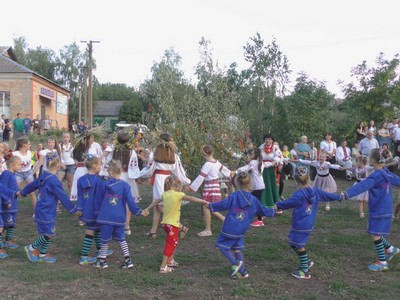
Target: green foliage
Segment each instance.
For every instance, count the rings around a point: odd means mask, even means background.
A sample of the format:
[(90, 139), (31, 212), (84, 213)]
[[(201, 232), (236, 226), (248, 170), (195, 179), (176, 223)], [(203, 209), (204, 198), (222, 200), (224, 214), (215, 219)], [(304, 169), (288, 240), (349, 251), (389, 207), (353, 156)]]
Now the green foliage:
[(385, 118), (398, 111), (400, 107), (400, 81), (399, 77), (400, 73), (400, 63), (399, 56), (395, 55), (393, 59), (389, 60), (385, 58), (383, 53), (380, 53), (376, 61), (377, 67), (368, 67), (366, 60), (352, 69), (352, 75), (356, 80), (358, 84), (350, 83), (344, 86), (344, 91), (346, 96), (346, 100), (342, 107), (351, 111), (351, 115), (358, 117), (358, 120), (374, 120), (381, 121)]
[(309, 79), (306, 74), (300, 74), (296, 81), (297, 82), (294, 88), (294, 92), (290, 95), (278, 101), (277, 117), (280, 121), (274, 124), (273, 129), (279, 141), (289, 145), (295, 141), (298, 142), (302, 135), (307, 135), (309, 139), (318, 141), (332, 128), (328, 122), (334, 101), (334, 95), (329, 92), (323, 83)]
[(125, 101), (134, 99), (138, 99), (138, 93), (134, 89), (134, 88), (121, 83), (112, 83), (108, 83), (100, 84), (101, 83), (94, 84), (93, 89), (93, 98), (96, 100), (104, 100), (111, 101), (115, 100), (120, 101)]
[(243, 141), (247, 130), (238, 110), (239, 97), (237, 93), (230, 88), (228, 78), (224, 72), (216, 68), (212, 61), (211, 53), (208, 42), (203, 39), (200, 43), (202, 59), (197, 66), (197, 71), (199, 82), (197, 90), (183, 78), (183, 72), (179, 70), (180, 56), (172, 50), (168, 50), (160, 63), (156, 63), (153, 67), (153, 77), (141, 87), (151, 108), (151, 112), (147, 114), (148, 124), (160, 130), (170, 132), (181, 149), (183, 163), (192, 177), (197, 175), (203, 162), (201, 149), (204, 144), (212, 144), (216, 150), (216, 157), (229, 164), (233, 163), (232, 154), (239, 151), (239, 140)]
[(119, 116), (119, 119), (127, 122), (128, 123), (141, 123), (142, 121), (143, 104), (142, 103), (139, 99), (132, 99), (124, 102), (121, 108)]
[[(241, 95), (241, 105), (243, 118), (248, 121), (253, 141), (260, 142), (264, 134), (271, 131), (273, 126), (277, 122), (276, 117), (278, 96), (283, 95), (286, 89), (285, 85), (288, 83), (290, 71), (287, 57), (282, 53), (274, 38), (270, 45), (266, 45), (258, 32), (244, 47), (244, 58), (251, 66), (247, 69), (241, 72), (241, 76), (244, 83)], [(231, 81), (238, 82), (237, 76), (231, 67)]]

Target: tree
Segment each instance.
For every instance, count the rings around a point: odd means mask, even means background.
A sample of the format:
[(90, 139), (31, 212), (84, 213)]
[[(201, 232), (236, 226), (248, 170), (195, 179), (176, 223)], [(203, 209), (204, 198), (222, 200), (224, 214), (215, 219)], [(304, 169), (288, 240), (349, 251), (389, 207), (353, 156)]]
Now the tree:
[(341, 108), (344, 110), (350, 110), (353, 118), (356, 117), (355, 123), (358, 123), (358, 120), (382, 120), (400, 109), (400, 81), (399, 77), (400, 73), (400, 64), (399, 55), (395, 55), (391, 60), (386, 59), (383, 53), (380, 53), (376, 59), (377, 67), (369, 67), (365, 61), (353, 68), (351, 72), (352, 77), (356, 78), (356, 83), (349, 83), (344, 86), (345, 100)]
[(142, 101), (139, 100), (141, 99), (131, 99), (124, 101), (124, 102), (120, 110), (119, 117), (119, 119), (127, 122), (128, 123), (141, 123), (142, 121), (143, 106)]
[(155, 64), (152, 69), (154, 75), (140, 87), (151, 108), (148, 113), (149, 122), (161, 131), (169, 131), (180, 148), (183, 162), (189, 174), (194, 177), (200, 170), (202, 163), (202, 146), (209, 143), (215, 147), (217, 156), (231, 167), (235, 163), (233, 159), (233, 153), (240, 151), (240, 141), (244, 140), (247, 129), (239, 113), (238, 94), (229, 86), (229, 79), (223, 71), (217, 68), (212, 59), (209, 41), (201, 40), (200, 45), (200, 53), (201, 59), (196, 68), (198, 79), (196, 87), (191, 84), (183, 77), (183, 73), (180, 69), (180, 55), (171, 49), (167, 50), (161, 61)]
[(258, 32), (244, 47), (244, 56), (246, 61), (250, 63), (250, 67), (242, 72), (241, 76), (243, 77), (245, 85), (242, 94), (242, 113), (244, 118), (248, 120), (253, 140), (260, 141), (263, 134), (270, 132), (274, 123), (278, 121), (275, 115), (277, 107), (277, 102), (280, 96), (283, 96), (286, 90), (285, 86), (289, 80), (290, 69), (287, 57), (282, 53), (274, 38), (270, 45), (266, 45)]
[(292, 93), (282, 99), (279, 103), (277, 110), (277, 116), (281, 122), (275, 124), (272, 128), (276, 136), (280, 138), (279, 142), (286, 144), (290, 144), (298, 141), (302, 135), (307, 135), (310, 140), (320, 140), (332, 127), (329, 116), (331, 115), (335, 98), (333, 94), (329, 92), (324, 83), (312, 80), (304, 73), (300, 73), (296, 80), (296, 84)]

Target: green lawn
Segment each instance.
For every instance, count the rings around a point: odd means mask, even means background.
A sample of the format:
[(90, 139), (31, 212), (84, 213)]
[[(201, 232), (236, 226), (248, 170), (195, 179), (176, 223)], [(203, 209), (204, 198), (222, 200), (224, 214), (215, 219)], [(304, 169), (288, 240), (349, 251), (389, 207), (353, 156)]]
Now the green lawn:
[[(34, 264), (28, 261), (22, 247), (37, 238), (36, 227), (31, 218), (32, 214), (29, 198), (21, 199), (15, 239), (21, 247), (15, 251), (9, 250), (10, 256), (0, 262), (0, 299), (97, 299), (110, 298), (149, 299), (228, 299), (232, 298), (277, 299), (376, 299), (384, 297), (397, 298), (400, 291), (399, 270), (400, 255), (390, 262), (390, 270), (383, 273), (369, 272), (366, 267), (375, 259), (373, 244), (366, 232), (367, 220), (358, 218), (357, 202), (333, 203), (331, 212), (325, 212), (323, 205), (318, 213), (314, 232), (307, 247), (310, 258), (315, 262), (312, 272), (313, 279), (307, 281), (295, 279), (290, 274), (298, 265), (297, 259), (288, 246), (286, 239), (290, 226), (292, 212), (286, 211), (282, 216), (267, 220), (264, 228), (250, 228), (246, 236), (245, 262), (250, 275), (248, 279), (237, 281), (229, 279), (229, 266), (226, 260), (213, 246), (221, 225), (219, 221), (213, 220), (213, 237), (199, 238), (195, 234), (203, 229), (200, 206), (192, 203), (182, 207), (182, 223), (190, 227), (188, 234), (180, 243), (176, 252), (176, 259), (182, 265), (172, 274), (159, 274), (158, 269), (161, 261), (165, 234), (159, 229), (158, 240), (144, 237), (151, 224), (151, 218), (132, 218), (132, 234), (128, 241), (135, 268), (130, 270), (121, 270), (122, 256), (118, 243), (110, 244), (115, 253), (108, 260), (109, 268), (104, 270), (78, 265), (84, 228), (79, 226), (76, 218), (63, 211), (58, 220), (57, 235), (50, 247), (50, 251), (59, 261), (55, 264)], [(140, 186), (143, 199), (141, 207), (147, 206), (151, 198), (151, 190), (147, 183)], [(390, 241), (399, 246), (399, 223), (394, 223)], [(284, 195), (288, 198), (295, 188), (294, 182), (290, 179), (286, 183)], [(339, 191), (353, 183), (338, 179)], [(393, 197), (397, 202), (398, 190)]]

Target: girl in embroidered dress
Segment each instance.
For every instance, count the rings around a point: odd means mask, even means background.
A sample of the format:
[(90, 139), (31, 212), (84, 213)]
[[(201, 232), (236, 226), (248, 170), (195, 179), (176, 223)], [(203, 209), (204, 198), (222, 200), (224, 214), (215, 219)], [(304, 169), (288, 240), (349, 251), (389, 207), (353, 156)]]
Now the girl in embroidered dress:
[[(373, 167), (369, 166), (367, 166), (368, 158), (365, 156), (359, 156), (356, 160), (356, 167), (347, 168), (346, 170), (350, 170), (354, 172), (355, 172), (356, 179), (356, 183), (354, 183), (354, 185), (368, 177), (373, 170)], [(365, 192), (360, 194), (354, 197), (353, 199), (359, 201), (359, 217), (361, 218), (365, 218), (365, 215), (364, 210), (366, 202), (368, 202), (368, 191)]]
[[(198, 176), (189, 187), (192, 191), (196, 192), (204, 182), (203, 193), (203, 199), (210, 203), (218, 202), (222, 199), (220, 183), (218, 179), (220, 171), (224, 177), (231, 177), (231, 171), (214, 158), (214, 149), (212, 145), (207, 145), (203, 147), (203, 154), (206, 160)], [(198, 236), (203, 237), (212, 235), (211, 226), (211, 214), (213, 215), (222, 221), (226, 218), (221, 214), (219, 212), (211, 213), (209, 209), (205, 206), (203, 206), (203, 211), (205, 226), (205, 230), (198, 233)]]
[(68, 188), (71, 192), (73, 178), (75, 170), (75, 162), (73, 158), (72, 159), (73, 146), (70, 141), (71, 140), (70, 133), (65, 132), (62, 136), (63, 140), (60, 144), (61, 161), (61, 165), (60, 169), (57, 174), (58, 178), (61, 182), (66, 178), (67, 180)]
[[(274, 144), (274, 137), (270, 134), (266, 134), (264, 137), (264, 143), (258, 148), (260, 148), (264, 166), (263, 172), (263, 176), (265, 187), (264, 191), (262, 194), (261, 200), (262, 204), (269, 208), (273, 208), (276, 202), (280, 201), (278, 185), (280, 180), (277, 166), (282, 162), (283, 158), (282, 154), (278, 146)], [(275, 214), (280, 214), (283, 212), (279, 209)]]
[[(315, 167), (317, 172), (317, 175), (314, 181), (314, 186), (326, 192), (331, 193), (336, 193), (337, 189), (337, 186), (335, 181), (329, 172), (329, 169), (344, 170), (344, 168), (339, 165), (329, 163), (327, 160), (327, 154), (323, 151), (321, 151), (318, 161), (299, 160), (301, 163)], [(331, 209), (328, 201), (326, 204), (325, 210), (328, 211)]]
[[(168, 176), (173, 174), (177, 176), (184, 186), (190, 184), (190, 180), (187, 176), (183, 168), (179, 157), (177, 154), (177, 148), (170, 134), (166, 133), (162, 133), (160, 136), (161, 143), (156, 148), (154, 152), (150, 154), (147, 166), (141, 170), (139, 176), (142, 177), (151, 177), (151, 183), (153, 187), (153, 201), (160, 199), (164, 191), (164, 184), (165, 180)], [(153, 207), (153, 222), (150, 231), (146, 233), (147, 237), (157, 238), (157, 230), (159, 226), (163, 209), (163, 204), (161, 201), (157, 206)], [(180, 224), (180, 238), (183, 238), (188, 229)]]
[[(21, 160), (21, 169), (15, 173), (17, 182), (19, 187), (21, 187), (21, 185), (24, 181), (28, 184), (34, 181), (33, 173), (31, 168), (32, 164), (32, 154), (30, 150), (30, 142), (26, 137), (22, 137), (17, 140), (16, 145), (16, 151), (13, 152), (13, 156), (18, 156)], [(30, 194), (32, 206), (34, 212), (37, 199), (35, 192)]]

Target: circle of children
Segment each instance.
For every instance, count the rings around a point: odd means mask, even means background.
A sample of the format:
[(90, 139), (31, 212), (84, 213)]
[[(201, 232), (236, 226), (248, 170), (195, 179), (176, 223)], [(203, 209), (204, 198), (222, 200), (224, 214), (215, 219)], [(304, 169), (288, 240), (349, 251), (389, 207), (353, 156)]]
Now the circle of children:
[[(180, 223), (181, 206), (189, 201), (199, 203), (202, 207), (205, 229), (196, 235), (200, 237), (212, 236), (211, 219), (213, 215), (224, 223), (214, 246), (229, 260), (231, 277), (237, 279), (250, 277), (243, 259), (244, 237), (249, 226), (259, 227), (264, 225), (263, 218), (281, 214), (282, 210), (293, 209), (292, 225), (288, 238), (290, 246), (298, 257), (300, 265), (290, 274), (299, 279), (310, 279), (313, 262), (309, 259), (305, 248), (314, 224), (319, 202), (342, 201), (360, 195), (356, 199), (368, 202), (369, 214), (368, 233), (372, 238), (378, 260), (367, 268), (372, 271), (383, 271), (388, 269), (388, 261), (400, 252), (398, 248), (391, 245), (385, 238), (390, 233), (393, 213), (392, 200), (392, 185), (400, 186), (400, 178), (387, 169), (387, 161), (378, 148), (370, 149), (368, 159), (362, 157), (357, 160), (356, 166), (345, 167), (327, 162), (333, 142), (329, 133), (325, 142), (327, 150), (322, 149), (317, 160), (311, 160), (303, 151), (299, 142), (296, 152), (297, 157), (287, 158), (287, 147), (282, 152), (271, 134), (265, 135), (263, 144), (251, 150), (251, 158), (248, 164), (233, 172), (214, 158), (214, 148), (209, 145), (203, 146), (204, 163), (197, 178), (192, 182), (186, 175), (180, 160), (177, 148), (170, 134), (166, 133), (159, 135), (152, 152), (139, 147), (139, 141), (126, 132), (119, 132), (116, 141), (109, 145), (105, 141), (98, 145), (90, 131), (77, 137), (77, 141), (73, 146), (69, 132), (64, 134), (60, 143), (53, 137), (48, 138), (47, 148), (40, 151), (38, 160), (32, 168), (30, 141), (24, 136), (16, 141), (16, 151), (11, 151), (6, 144), (0, 142), (0, 154), (2, 158), (2, 172), (0, 176), (2, 209), (0, 216), (0, 258), (6, 258), (12, 250), (18, 248), (13, 238), (18, 208), (18, 197), (30, 195), (34, 212), (33, 218), (37, 225), (38, 238), (23, 248), (30, 262), (56, 263), (56, 258), (48, 254), (50, 243), (55, 236), (56, 221), (60, 202), (69, 213), (79, 217), (80, 224), (86, 226), (79, 265), (90, 264), (102, 269), (107, 267), (107, 257), (113, 253), (108, 247), (111, 240), (118, 240), (124, 257), (122, 268), (133, 268), (126, 237), (131, 234), (129, 226), (131, 215), (147, 217), (152, 210), (152, 228), (145, 234), (150, 238), (157, 238), (157, 230), (161, 222), (165, 232), (166, 240), (159, 273), (170, 273), (180, 266), (173, 256), (179, 239), (183, 239), (189, 229)], [(288, 200), (281, 200), (279, 194), (279, 171), (287, 164), (294, 164), (293, 176), (298, 188)], [(355, 172), (357, 182), (350, 188), (340, 194), (336, 194), (336, 182), (329, 173), (329, 168), (333, 168)], [(145, 209), (139, 208), (137, 204), (141, 199), (137, 183), (144, 179), (150, 181), (153, 189), (153, 202)], [(232, 178), (236, 189), (222, 201), (220, 178)], [(310, 179), (310, 165), (316, 168), (317, 172), (313, 185)], [(184, 194), (198, 191), (202, 186), (202, 199)], [(63, 179), (67, 179), (70, 197), (66, 195), (62, 183)], [(88, 255), (94, 242), (98, 254), (93, 257)], [(22, 190), (18, 189), (22, 182), (28, 183)], [(41, 169), (40, 175), (35, 179), (33, 175)], [(228, 211), (223, 216), (220, 211)]]

